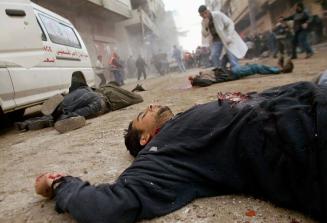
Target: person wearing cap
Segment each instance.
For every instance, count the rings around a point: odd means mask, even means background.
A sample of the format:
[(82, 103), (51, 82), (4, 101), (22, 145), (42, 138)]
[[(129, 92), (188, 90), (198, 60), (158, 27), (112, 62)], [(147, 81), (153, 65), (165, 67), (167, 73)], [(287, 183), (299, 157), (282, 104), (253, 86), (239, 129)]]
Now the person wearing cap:
[(198, 10), (199, 13), (202, 18), (202, 37), (208, 39), (211, 47), (211, 58), (214, 67), (219, 68), (223, 66), (221, 63), (220, 58), (224, 47), (226, 51), (231, 65), (231, 67), (238, 66), (238, 60), (244, 57), (248, 49), (247, 46), (236, 31), (235, 32), (234, 22), (223, 13), (219, 11), (209, 11), (205, 5), (201, 5)]

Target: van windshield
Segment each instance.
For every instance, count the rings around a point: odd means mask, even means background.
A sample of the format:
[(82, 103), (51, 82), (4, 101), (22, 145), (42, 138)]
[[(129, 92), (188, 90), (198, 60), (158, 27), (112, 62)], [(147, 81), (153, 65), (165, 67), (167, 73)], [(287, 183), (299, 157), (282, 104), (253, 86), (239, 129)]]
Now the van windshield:
[(72, 47), (77, 48), (81, 48), (81, 45), (73, 29), (70, 27), (56, 20), (42, 14), (40, 14), (40, 17), (48, 33), (50, 40), (55, 43)]

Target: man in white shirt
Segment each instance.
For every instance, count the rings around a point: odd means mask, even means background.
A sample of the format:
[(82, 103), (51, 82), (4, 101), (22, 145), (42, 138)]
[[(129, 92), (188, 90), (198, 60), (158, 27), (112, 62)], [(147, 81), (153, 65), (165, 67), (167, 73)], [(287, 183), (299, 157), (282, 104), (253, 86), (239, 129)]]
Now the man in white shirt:
[(211, 12), (205, 5), (201, 5), (198, 10), (199, 14), (203, 18), (202, 23), (202, 36), (208, 39), (210, 43), (211, 49), (211, 59), (213, 63), (214, 67), (220, 68), (222, 65), (220, 59), (223, 47), (226, 50), (231, 67), (238, 66), (238, 60), (244, 57), (248, 49), (247, 45), (244, 42), (235, 30), (233, 21), (229, 18), (223, 13), (219, 11), (215, 11)]

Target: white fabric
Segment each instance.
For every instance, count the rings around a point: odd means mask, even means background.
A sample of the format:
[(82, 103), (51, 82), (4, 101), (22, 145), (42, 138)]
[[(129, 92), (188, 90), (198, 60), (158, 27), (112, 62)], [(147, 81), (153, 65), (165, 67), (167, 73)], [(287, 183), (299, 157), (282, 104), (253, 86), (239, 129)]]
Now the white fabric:
[(104, 71), (104, 67), (102, 63), (98, 60), (97, 60), (95, 68), (95, 73), (98, 74), (102, 74)]
[[(211, 12), (213, 19), (214, 24), (216, 31), (220, 38), (225, 48), (230, 51), (233, 55), (239, 59), (243, 58), (245, 55), (248, 49), (248, 47), (235, 30), (234, 26), (234, 22), (223, 13), (219, 11), (213, 11), (215, 12)], [(202, 33), (203, 37), (209, 39), (210, 43), (212, 38), (209, 30), (206, 26), (206, 24), (205, 20), (202, 20)]]

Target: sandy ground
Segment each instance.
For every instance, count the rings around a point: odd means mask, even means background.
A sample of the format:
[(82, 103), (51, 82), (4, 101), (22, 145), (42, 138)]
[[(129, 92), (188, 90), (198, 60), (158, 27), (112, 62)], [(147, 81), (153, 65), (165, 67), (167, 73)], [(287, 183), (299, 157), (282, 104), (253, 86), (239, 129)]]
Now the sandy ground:
[[(65, 172), (93, 183), (113, 182), (125, 168), (129, 166), (133, 160), (125, 148), (123, 141), (123, 132), (134, 115), (150, 103), (157, 102), (170, 106), (175, 113), (180, 112), (195, 104), (216, 100), (217, 92), (239, 91), (243, 92), (256, 91), (301, 80), (311, 80), (320, 72), (326, 69), (327, 48), (320, 48), (313, 58), (295, 60), (295, 71), (290, 74), (259, 76), (261, 75), (252, 76), (241, 80), (213, 85), (205, 88), (191, 89), (187, 79), (188, 75), (198, 73), (197, 69), (191, 70), (184, 74), (174, 73), (162, 77), (152, 78), (141, 82), (148, 91), (139, 93), (144, 97), (144, 102), (121, 110), (109, 113), (87, 121), (87, 126), (65, 134), (59, 134), (52, 128), (35, 131), (19, 132), (12, 127), (0, 130), (0, 222), (75, 222), (69, 215), (57, 214), (54, 210), (54, 203), (35, 194), (33, 186), (35, 177), (39, 174), (46, 171), (54, 171)], [(230, 195), (196, 200), (185, 207), (171, 214), (145, 222), (237, 222), (241, 223), (250, 222), (284, 222), (288, 223), (305, 222), (315, 222), (298, 213), (276, 207), (266, 202), (247, 197)], [(277, 63), (272, 58), (259, 61), (251, 61), (271, 64)], [(135, 82), (130, 82), (124, 87), (129, 90), (135, 86)], [(255, 211), (255, 216), (249, 217), (245, 214), (250, 210)]]

